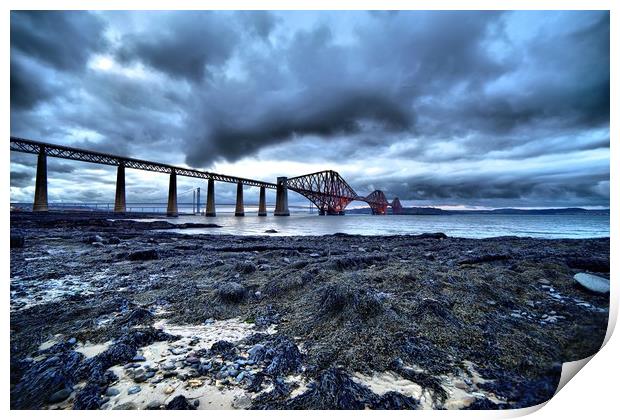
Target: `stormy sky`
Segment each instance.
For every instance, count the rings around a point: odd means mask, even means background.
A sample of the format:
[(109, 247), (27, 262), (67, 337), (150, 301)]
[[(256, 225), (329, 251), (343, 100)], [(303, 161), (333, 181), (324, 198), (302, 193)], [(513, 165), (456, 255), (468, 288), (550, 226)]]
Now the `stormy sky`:
[[(274, 182), (277, 176), (295, 176), (326, 169), (337, 170), (361, 196), (379, 189), (411, 206), (534, 207), (609, 206), (609, 102), (610, 96), (609, 13), (596, 11), (430, 12), (139, 12), (12, 12), (10, 34), (11, 135)], [(49, 158), (48, 167), (50, 201), (114, 201), (115, 168)], [(165, 201), (167, 175), (127, 170), (127, 201)], [(11, 202), (30, 202), (34, 193), (35, 156), (11, 152)], [(217, 202), (233, 202), (234, 184), (216, 184)], [(197, 186), (207, 190), (205, 181), (179, 177), (179, 194)], [(246, 201), (257, 201), (257, 189), (246, 189)], [(290, 203), (308, 203), (301, 196), (290, 193)]]

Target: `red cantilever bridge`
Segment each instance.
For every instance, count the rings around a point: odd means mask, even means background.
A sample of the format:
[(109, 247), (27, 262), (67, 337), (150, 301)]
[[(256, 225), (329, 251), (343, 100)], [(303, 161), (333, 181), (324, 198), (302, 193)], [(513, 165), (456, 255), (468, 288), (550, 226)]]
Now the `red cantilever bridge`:
[(93, 151), (58, 145), (14, 137), (10, 137), (10, 151), (37, 154), (38, 158), (33, 211), (48, 211), (47, 184), (47, 157), (52, 157), (115, 166), (117, 170), (115, 205), (115, 212), (126, 212), (125, 191), (125, 168), (165, 173), (170, 174), (167, 214), (171, 216), (178, 216), (176, 179), (177, 175), (199, 178), (208, 180), (207, 199), (205, 210), (205, 216), (216, 216), (215, 204), (214, 181), (237, 183), (237, 194), (235, 216), (244, 216), (243, 191), (244, 186), (260, 187), (258, 216), (267, 216), (266, 208), (265, 188), (277, 190), (274, 215), (281, 216), (289, 215), (287, 190), (295, 191), (307, 198), (318, 208), (321, 215), (331, 215), (344, 214), (345, 208), (353, 201), (363, 201), (369, 205), (373, 214), (386, 214), (390, 205), (395, 213), (401, 212), (402, 207), (397, 197), (390, 204), (382, 191), (377, 190), (364, 197), (357, 194), (354, 190), (337, 172), (330, 170), (289, 178), (279, 177), (276, 184), (256, 180), (225, 175), (204, 171)]

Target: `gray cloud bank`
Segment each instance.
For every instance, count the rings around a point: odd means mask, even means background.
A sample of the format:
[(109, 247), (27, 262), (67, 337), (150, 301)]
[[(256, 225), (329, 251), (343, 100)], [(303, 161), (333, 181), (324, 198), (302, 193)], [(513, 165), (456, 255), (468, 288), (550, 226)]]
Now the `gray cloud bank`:
[[(204, 12), (11, 12), (11, 133), (16, 135), (164, 161), (208, 168), (220, 161), (235, 162), (247, 157), (268, 160), (325, 163), (325, 168), (339, 170), (338, 164), (379, 167), (370, 174), (348, 170), (345, 176), (361, 194), (374, 187), (418, 204), (555, 205), (609, 205), (609, 12), (421, 12), (375, 13), (355, 12)], [(12, 195), (25, 196), (29, 170), (12, 169)], [(32, 167), (30, 160), (15, 156), (16, 163)]]

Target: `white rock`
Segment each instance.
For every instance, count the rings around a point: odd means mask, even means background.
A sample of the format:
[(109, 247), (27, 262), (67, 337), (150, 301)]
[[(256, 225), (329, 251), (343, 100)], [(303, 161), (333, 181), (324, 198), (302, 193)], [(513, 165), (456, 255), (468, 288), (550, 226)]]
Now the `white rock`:
[(598, 276), (586, 273), (579, 273), (574, 276), (574, 280), (579, 284), (585, 288), (593, 292), (602, 294), (609, 293), (610, 289), (610, 283), (608, 279)]

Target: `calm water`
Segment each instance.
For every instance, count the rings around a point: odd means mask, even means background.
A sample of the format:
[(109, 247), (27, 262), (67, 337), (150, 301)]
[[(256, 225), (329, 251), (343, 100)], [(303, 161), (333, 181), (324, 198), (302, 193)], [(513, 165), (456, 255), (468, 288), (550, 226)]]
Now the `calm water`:
[(418, 234), (428, 232), (443, 232), (449, 236), (471, 238), (481, 238), (507, 235), (546, 238), (584, 238), (609, 236), (609, 215), (487, 215), (473, 214), (469, 215), (431, 216), (402, 215), (394, 216), (349, 215), (341, 216), (322, 216), (307, 214), (294, 214), (289, 217), (258, 217), (254, 214), (246, 212), (246, 217), (235, 217), (229, 214), (223, 214), (214, 218), (189, 215), (167, 220), (173, 223), (215, 223), (224, 227), (216, 229), (183, 229), (178, 232), (191, 233), (254, 235), (265, 234), (265, 230), (274, 229), (278, 231), (278, 235), (322, 235), (340, 232), (351, 234), (378, 235), (405, 234)]

